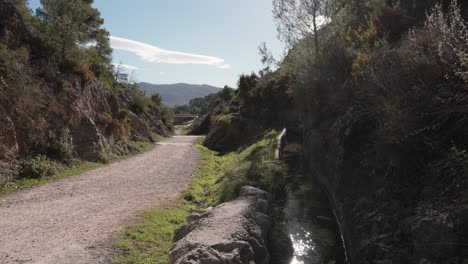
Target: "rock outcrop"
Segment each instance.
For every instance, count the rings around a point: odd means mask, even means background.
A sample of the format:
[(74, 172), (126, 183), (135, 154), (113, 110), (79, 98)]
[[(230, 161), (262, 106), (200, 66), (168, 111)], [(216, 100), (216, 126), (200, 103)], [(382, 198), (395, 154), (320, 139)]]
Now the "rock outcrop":
[[(304, 141), (305, 159), (311, 176), (316, 178), (328, 195), (338, 220), (346, 246), (347, 254), (351, 263), (417, 263), (435, 264), (468, 263), (468, 253), (464, 242), (468, 237), (468, 213), (467, 206), (459, 203), (447, 203), (442, 192), (434, 192), (431, 185), (426, 186), (422, 183), (412, 183), (409, 178), (386, 174), (379, 171), (366, 154), (366, 141), (371, 137), (365, 127), (356, 125), (355, 114), (351, 109), (333, 122), (324, 122), (319, 125), (305, 122)], [(423, 196), (428, 192), (429, 196)]]
[(192, 214), (187, 219), (187, 223), (175, 232), (174, 245), (172, 245), (170, 263), (178, 264), (193, 263), (244, 263), (248, 264), (252, 263), (263, 264), (269, 263), (269, 255), (266, 242), (271, 228), (272, 222), (268, 215), (269, 205), (271, 198), (270, 194), (256, 188), (248, 186), (244, 186), (241, 190), (239, 198), (231, 202), (225, 203), (213, 208), (208, 209), (202, 212)]

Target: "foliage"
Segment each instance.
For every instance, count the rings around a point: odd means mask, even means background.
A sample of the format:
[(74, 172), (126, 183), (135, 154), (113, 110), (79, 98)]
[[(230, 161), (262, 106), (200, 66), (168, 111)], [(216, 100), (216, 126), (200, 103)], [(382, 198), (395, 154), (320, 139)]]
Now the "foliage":
[(187, 211), (183, 209), (178, 208), (174, 209), (158, 209), (146, 213), (142, 224), (139, 224), (129, 229), (125, 234), (124, 238), (116, 244), (117, 250), (117, 256), (114, 261), (115, 264), (124, 264), (147, 263), (165, 264), (169, 262), (169, 253), (172, 242), (174, 230), (184, 223), (187, 215)]
[(238, 93), (237, 95), (240, 100), (246, 100), (247, 97), (249, 97), (249, 93), (254, 89), (259, 79), (259, 77), (254, 73), (249, 74), (251, 75), (244, 75), (244, 74), (239, 77), (238, 84)]
[(146, 112), (147, 108), (151, 103), (151, 99), (146, 96), (146, 94), (135, 85), (133, 85), (127, 88), (129, 89), (126, 92), (127, 95), (129, 100), (131, 109), (137, 114), (141, 113)]
[(68, 128), (64, 128), (58, 132), (48, 131), (45, 135), (37, 134), (29, 138), (28, 147), (28, 151), (29, 155), (34, 156), (41, 155), (45, 155), (50, 158), (63, 163), (66, 165), (73, 165), (77, 160), (72, 137), (71, 132)]
[(122, 109), (118, 111), (115, 115), (115, 116), (117, 119), (122, 121), (129, 117), (130, 114), (128, 110), (126, 109)]
[[(111, 51), (109, 41), (109, 33), (101, 28), (103, 21), (98, 11), (90, 5), (94, 2), (93, 1), (71, 0), (41, 0), (42, 7), (37, 10), (37, 15), (40, 20), (40, 37), (42, 41), (49, 49), (52, 58), (58, 63), (63, 65), (68, 63), (77, 64), (81, 64), (86, 62), (86, 60), (90, 60), (98, 64), (103, 63), (109, 64)], [(90, 47), (86, 47), (90, 43), (95, 43)]]
[(219, 92), (218, 93), (219, 98), (225, 102), (229, 102), (234, 96), (234, 89), (228, 86), (224, 86), (224, 88)]
[(169, 130), (169, 131), (173, 131), (174, 129), (174, 113), (172, 109), (163, 105), (163, 106), (160, 107), (161, 115), (161, 119), (162, 121), (166, 126)]
[(107, 148), (100, 152), (99, 155), (97, 162), (104, 164), (110, 164), (112, 160), (111, 154), (112, 156), (111, 149)]
[(162, 104), (162, 98), (159, 94), (155, 93), (151, 96), (151, 100), (155, 106), (161, 106)]
[(26, 178), (39, 179), (44, 177), (51, 176), (57, 173), (57, 168), (54, 162), (53, 162), (43, 155), (38, 155), (31, 159), (24, 161), (21, 165), (21, 169), (19, 175), (22, 178)]
[[(453, 195), (462, 191), (453, 187), (465, 188), (465, 181), (458, 177), (463, 169), (463, 155), (453, 155), (465, 152), (468, 144), (462, 132), (468, 129), (466, 84), (468, 44), (467, 23), (462, 9), (456, 1), (436, 5), (431, 9), (422, 1), (415, 1), (414, 7), (403, 2), (375, 1), (344, 1), (342, 7), (338, 1), (328, 1), (335, 4), (330, 22), (320, 29), (320, 57), (307, 51), (314, 47), (310, 34), (303, 37), (289, 50), (278, 71), (289, 77), (289, 94), (293, 95), (295, 108), (306, 131), (313, 129), (327, 131), (341, 126), (346, 133), (342, 142), (347, 161), (346, 169), (350, 175), (354, 172), (362, 178), (366, 174), (372, 180), (374, 175), (387, 175), (387, 186), (397, 198), (414, 201), (408, 186), (431, 187), (441, 191), (452, 181), (457, 183), (450, 187)], [(258, 115), (262, 108), (247, 107), (247, 105), (261, 105), (255, 91), (264, 85), (268, 76), (262, 78), (243, 100), (244, 111)], [(263, 87), (259, 99), (272, 98), (268, 90)], [(449, 199), (450, 195), (446, 192), (444, 197), (431, 197), (453, 203), (457, 199)], [(264, 109), (277, 110), (277, 105), (264, 104)], [(416, 15), (410, 18), (407, 14), (418, 14), (427, 10), (427, 17)], [(448, 173), (450, 169), (458, 173)]]
[(195, 98), (189, 101), (188, 105), (181, 106), (177, 106), (173, 108), (176, 114), (193, 114), (202, 115), (206, 114), (210, 111), (223, 104), (223, 103), (227, 103), (233, 99), (235, 95), (235, 90), (228, 86), (225, 86), (222, 90), (215, 94), (211, 94), (206, 96), (202, 98)]
[(324, 0), (273, 0), (273, 11), (274, 17), (277, 23), (277, 27), (280, 39), (281, 39), (292, 47), (296, 42), (305, 38), (308, 36), (312, 35), (314, 39), (314, 46), (315, 54), (318, 55), (320, 50), (319, 43), (319, 28), (321, 23), (325, 23), (325, 21), (319, 21), (325, 18), (324, 14), (326, 13), (325, 9), (326, 5)]
[(101, 128), (105, 128), (110, 124), (111, 124), (113, 120), (112, 115), (108, 114), (110, 113), (102, 112), (104, 113), (99, 113), (96, 119), (96, 124)]
[(49, 133), (49, 144), (47, 152), (49, 157), (52, 157), (63, 162), (67, 165), (72, 165), (76, 160), (76, 155), (74, 149), (73, 140), (71, 132), (67, 127), (60, 132), (58, 136), (52, 133)]

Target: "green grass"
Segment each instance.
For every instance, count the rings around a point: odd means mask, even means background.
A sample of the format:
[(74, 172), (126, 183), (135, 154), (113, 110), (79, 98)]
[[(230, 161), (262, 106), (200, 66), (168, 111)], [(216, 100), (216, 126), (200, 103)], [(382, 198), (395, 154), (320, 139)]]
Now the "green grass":
[(190, 125), (175, 125), (174, 128), (175, 130), (179, 130), (181, 135), (185, 135), (190, 131), (191, 127)]
[(152, 263), (161, 264), (168, 263), (168, 253), (171, 247), (173, 234), (175, 229), (184, 223), (188, 212), (184, 208), (180, 207), (175, 209), (160, 209), (154, 210), (145, 214), (145, 218), (143, 223), (133, 227), (126, 232), (124, 238), (115, 245), (119, 251), (114, 262), (121, 264)]
[(192, 211), (206, 208), (236, 198), (241, 185), (250, 184), (256, 185), (247, 175), (260, 167), (256, 165), (273, 159), (276, 146), (276, 138), (279, 132), (271, 131), (265, 134), (263, 139), (247, 148), (222, 155), (216, 152), (203, 147), (200, 140), (194, 143), (201, 153), (201, 167), (193, 179), (191, 185), (184, 193), (178, 204), (171, 209), (156, 209), (146, 213), (142, 223), (131, 227), (126, 231), (122, 239), (115, 244), (117, 251), (114, 264), (144, 264), (149, 263), (166, 264), (169, 260), (169, 254), (174, 232), (179, 227), (185, 223), (186, 216)]
[(201, 161), (202, 167), (196, 174), (191, 185), (180, 200), (177, 206), (171, 209), (156, 209), (145, 213), (144, 218), (142, 223), (131, 227), (126, 231), (123, 238), (115, 244), (117, 252), (114, 263), (119, 264), (137, 264), (156, 263), (161, 264), (168, 263), (169, 252), (172, 242), (174, 231), (185, 222), (185, 218), (192, 210), (205, 208), (219, 203), (220, 192), (216, 186), (223, 173), (229, 166), (230, 159), (224, 156), (219, 156), (217, 152), (212, 151), (198, 144), (196, 146), (200, 151), (202, 155)]
[[(64, 167), (55, 175), (49, 177), (45, 177), (38, 179), (34, 179), (28, 178), (18, 179), (11, 181), (0, 181), (0, 196), (6, 195), (17, 191), (25, 189), (39, 186), (62, 179), (68, 177), (76, 175), (95, 169), (109, 165), (104, 163), (98, 162), (85, 162), (80, 162), (76, 165), (69, 167)], [(132, 142), (133, 145), (138, 148), (138, 151), (129, 155), (116, 158), (115, 160), (123, 159), (152, 150), (156, 146), (152, 143), (148, 142)], [(164, 140), (166, 138), (161, 137), (160, 140)]]

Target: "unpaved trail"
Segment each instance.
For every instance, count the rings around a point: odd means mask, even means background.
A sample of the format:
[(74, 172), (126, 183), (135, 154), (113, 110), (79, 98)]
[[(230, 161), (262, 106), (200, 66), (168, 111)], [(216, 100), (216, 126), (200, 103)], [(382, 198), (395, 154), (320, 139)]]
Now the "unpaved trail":
[(112, 243), (123, 233), (125, 226), (137, 219), (143, 211), (157, 207), (167, 206), (175, 202), (180, 194), (188, 185), (192, 176), (198, 167), (199, 153), (192, 145), (193, 137), (174, 137), (166, 141), (160, 143), (152, 151), (118, 162), (106, 167), (91, 171), (72, 177), (0, 198), (0, 263), (55, 263), (59, 264), (76, 263), (110, 263), (112, 256)]

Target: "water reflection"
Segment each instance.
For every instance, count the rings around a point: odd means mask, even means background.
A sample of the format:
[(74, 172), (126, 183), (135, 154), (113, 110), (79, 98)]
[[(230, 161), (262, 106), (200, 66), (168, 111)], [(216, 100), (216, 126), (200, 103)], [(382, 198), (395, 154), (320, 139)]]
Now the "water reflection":
[(327, 263), (335, 259), (339, 264), (340, 252), (335, 249), (340, 246), (339, 235), (334, 218), (325, 195), (314, 184), (302, 181), (302, 179), (295, 179), (296, 184), (292, 184), (288, 196), (286, 204), (285, 211), (287, 222), (287, 226), (294, 250), (294, 255), (291, 264), (304, 264)]
[(297, 256), (303, 256), (309, 254), (309, 251), (311, 251), (315, 250), (315, 244), (314, 246), (313, 241), (310, 237), (310, 233), (309, 232), (305, 232), (305, 234), (295, 233), (297, 234), (290, 234), (290, 237), (293, 244), (294, 250), (294, 255)]

